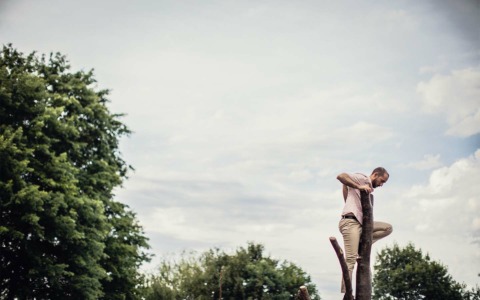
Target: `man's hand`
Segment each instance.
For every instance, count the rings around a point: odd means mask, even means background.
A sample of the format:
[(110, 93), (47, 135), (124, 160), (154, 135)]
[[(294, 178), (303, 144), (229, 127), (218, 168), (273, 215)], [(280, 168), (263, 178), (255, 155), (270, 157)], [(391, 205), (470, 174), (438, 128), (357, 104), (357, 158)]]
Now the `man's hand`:
[(369, 185), (361, 185), (363, 186), (359, 186), (358, 188), (361, 192), (362, 190), (364, 191), (368, 193), (368, 194), (372, 192), (373, 192), (373, 188)]
[(344, 185), (343, 189), (344, 199), (346, 199), (345, 195), (346, 190), (345, 186), (346, 186), (363, 191), (367, 192), (369, 194), (373, 191), (373, 187), (370, 185), (360, 185), (355, 182), (351, 179), (347, 173), (343, 173), (339, 175), (338, 174), (337, 179)]

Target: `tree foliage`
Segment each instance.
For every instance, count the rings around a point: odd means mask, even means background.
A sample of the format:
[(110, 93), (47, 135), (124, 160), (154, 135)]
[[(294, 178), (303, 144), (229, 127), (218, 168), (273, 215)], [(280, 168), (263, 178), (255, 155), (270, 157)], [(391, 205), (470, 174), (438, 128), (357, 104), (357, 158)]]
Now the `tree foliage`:
[(447, 300), (464, 299), (471, 299), (465, 297), (465, 286), (456, 282), (447, 272), (447, 268), (438, 262), (431, 260), (428, 254), (424, 255), (421, 250), (416, 250), (413, 244), (408, 244), (404, 249), (395, 244), (392, 248), (388, 247), (382, 250), (377, 257), (376, 263), (374, 267), (376, 271), (373, 282), (374, 294), (373, 299), (380, 300), (391, 300), (396, 299), (415, 300), (419, 299), (434, 300), (443, 299)]
[(130, 167), (122, 160), (118, 147), (119, 138), (129, 133), (128, 128), (118, 120), (121, 115), (110, 113), (106, 105), (108, 90), (95, 91), (93, 72), (71, 72), (66, 58), (59, 54), (39, 57), (34, 53), (25, 56), (10, 46), (4, 46), (0, 54), (0, 285), (0, 299), (63, 299), (67, 298), (90, 299), (134, 299), (139, 297), (138, 285), (143, 281), (137, 267), (149, 258), (145, 251), (148, 247), (147, 240), (135, 219), (135, 214), (125, 205), (114, 201), (113, 189), (122, 184)]
[(285, 261), (280, 261), (265, 255), (263, 245), (250, 243), (246, 249), (242, 247), (236, 250), (235, 254), (231, 255), (217, 249), (212, 249), (203, 253), (199, 256), (192, 254), (185, 254), (177, 261), (165, 259), (161, 264), (158, 271), (151, 279), (149, 295), (146, 299), (220, 299), (220, 292), (222, 299), (294, 299), (300, 286), (303, 285), (307, 286), (312, 299), (320, 300), (315, 286), (308, 275), (295, 264)]
[(476, 285), (476, 286), (471, 289), (471, 290), (466, 292), (464, 295), (465, 300), (480, 300), (480, 286)]

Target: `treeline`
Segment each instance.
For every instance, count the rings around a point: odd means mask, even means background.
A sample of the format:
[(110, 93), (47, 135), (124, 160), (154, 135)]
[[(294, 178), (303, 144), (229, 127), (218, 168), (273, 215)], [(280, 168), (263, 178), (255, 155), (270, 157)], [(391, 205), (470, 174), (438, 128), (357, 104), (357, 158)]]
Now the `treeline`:
[(233, 254), (229, 254), (217, 248), (208, 250), (201, 254), (189, 253), (183, 253), (178, 259), (163, 259), (156, 273), (149, 279), (147, 300), (164, 299), (195, 299), (199, 300), (214, 299), (273, 299), (282, 300), (295, 299), (300, 286), (307, 287), (312, 300), (321, 300), (316, 287), (312, 282), (310, 276), (300, 268), (291, 262), (277, 260), (264, 253), (264, 246), (260, 244), (249, 243), (246, 248), (240, 247)]
[(418, 299), (433, 300), (480, 300), (480, 289), (478, 285), (472, 289), (468, 289), (465, 284), (461, 284), (453, 279), (446, 266), (439, 262), (431, 260), (429, 255), (423, 253), (421, 249), (417, 249), (411, 243), (402, 248), (396, 244), (390, 247), (386, 247), (377, 255), (374, 267), (375, 272), (373, 280), (373, 300), (414, 300)]

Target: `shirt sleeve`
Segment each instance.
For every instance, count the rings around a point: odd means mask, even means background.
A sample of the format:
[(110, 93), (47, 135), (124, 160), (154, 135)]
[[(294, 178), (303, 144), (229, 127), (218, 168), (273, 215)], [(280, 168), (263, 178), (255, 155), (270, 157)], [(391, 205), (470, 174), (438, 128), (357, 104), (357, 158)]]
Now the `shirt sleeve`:
[(347, 173), (347, 174), (353, 181), (359, 185), (363, 185), (368, 184), (368, 181), (366, 175), (359, 173)]

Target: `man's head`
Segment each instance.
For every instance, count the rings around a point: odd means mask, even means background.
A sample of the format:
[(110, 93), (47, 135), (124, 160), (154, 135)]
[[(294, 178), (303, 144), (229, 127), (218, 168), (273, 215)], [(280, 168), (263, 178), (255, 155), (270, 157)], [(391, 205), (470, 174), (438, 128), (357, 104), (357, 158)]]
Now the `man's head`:
[(373, 170), (371, 176), (370, 174), (371, 183), (372, 181), (372, 186), (373, 188), (380, 187), (385, 183), (387, 182), (389, 178), (389, 174), (384, 167), (378, 167)]

